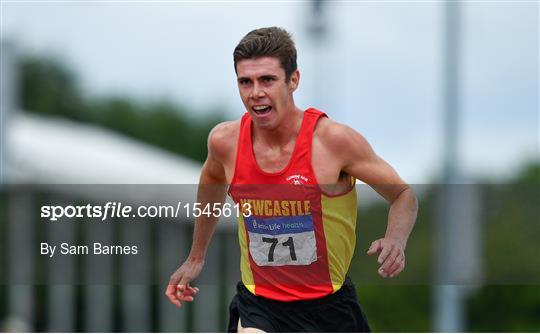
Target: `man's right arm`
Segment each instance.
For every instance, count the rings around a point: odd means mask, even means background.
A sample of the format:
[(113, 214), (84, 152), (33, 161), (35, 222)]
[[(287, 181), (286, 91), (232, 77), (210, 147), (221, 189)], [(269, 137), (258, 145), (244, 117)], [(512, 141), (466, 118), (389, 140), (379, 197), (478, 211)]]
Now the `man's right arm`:
[[(198, 289), (190, 286), (191, 281), (195, 279), (200, 273), (204, 265), (207, 250), (214, 232), (219, 217), (210, 216), (202, 214), (196, 219), (191, 250), (186, 260), (171, 277), (165, 294), (172, 303), (180, 307), (184, 301), (193, 301), (193, 297), (198, 291)], [(212, 209), (215, 203), (222, 205), (225, 199), (227, 185), (227, 181), (225, 171), (225, 159), (229, 153), (230, 145), (230, 138), (224, 138), (224, 134), (227, 130), (226, 122), (218, 125), (211, 131), (208, 141), (208, 156), (202, 168), (199, 183), (197, 197), (197, 201), (202, 209), (208, 204)]]

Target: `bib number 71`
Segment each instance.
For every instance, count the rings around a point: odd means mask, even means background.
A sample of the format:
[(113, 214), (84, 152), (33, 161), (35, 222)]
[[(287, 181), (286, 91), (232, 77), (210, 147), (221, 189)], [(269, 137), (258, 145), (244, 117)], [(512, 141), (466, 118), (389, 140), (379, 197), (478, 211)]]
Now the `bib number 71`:
[[(269, 248), (268, 257), (268, 262), (274, 262), (274, 253), (276, 246), (278, 243), (278, 238), (276, 238), (262, 237), (262, 241), (271, 244)], [(289, 247), (290, 255), (292, 261), (297, 261), (297, 258), (295, 250), (293, 237), (291, 236), (284, 242), (280, 244), (286, 247)]]
[(269, 234), (262, 234), (249, 232), (249, 250), (251, 257), (258, 266), (272, 266), (295, 265), (309, 265), (317, 260), (317, 252), (315, 236), (313, 231), (300, 233), (278, 234), (273, 235)]

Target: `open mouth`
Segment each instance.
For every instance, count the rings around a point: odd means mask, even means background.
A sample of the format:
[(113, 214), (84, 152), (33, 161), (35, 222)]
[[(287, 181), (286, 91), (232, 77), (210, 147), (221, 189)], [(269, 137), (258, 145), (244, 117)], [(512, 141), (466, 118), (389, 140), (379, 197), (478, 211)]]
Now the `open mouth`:
[(252, 109), (253, 110), (255, 114), (259, 115), (263, 115), (268, 113), (271, 111), (272, 107), (268, 105), (260, 105), (258, 106), (253, 106)]

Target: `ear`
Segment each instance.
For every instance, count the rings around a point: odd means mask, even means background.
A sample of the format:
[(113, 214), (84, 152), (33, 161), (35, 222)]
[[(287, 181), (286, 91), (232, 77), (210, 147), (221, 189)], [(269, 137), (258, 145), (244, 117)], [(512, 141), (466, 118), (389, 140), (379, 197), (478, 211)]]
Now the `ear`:
[(299, 84), (300, 78), (300, 74), (299, 70), (295, 70), (291, 75), (290, 79), (289, 86), (291, 93), (295, 91), (297, 88)]

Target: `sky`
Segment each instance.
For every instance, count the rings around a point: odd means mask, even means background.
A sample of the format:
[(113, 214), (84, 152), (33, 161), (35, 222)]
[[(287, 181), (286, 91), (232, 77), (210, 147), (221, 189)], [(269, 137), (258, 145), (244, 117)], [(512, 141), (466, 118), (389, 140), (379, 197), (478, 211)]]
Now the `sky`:
[[(408, 183), (433, 183), (440, 174), (443, 151), (443, 89), (444, 3), (437, 1), (337, 1), (324, 4), (324, 18), (318, 21), (326, 24), (327, 34), (322, 45), (314, 45), (307, 28), (314, 22), (309, 1), (237, 2), (216, 1), (190, 2), (130, 2), (2, 1), (1, 37), (13, 40), (21, 52), (56, 56), (72, 68), (87, 95), (124, 94), (140, 100), (165, 98), (203, 110), (217, 107), (227, 110), (227, 118), (239, 118), (244, 110), (238, 95), (232, 61), (233, 46), (250, 30), (265, 26), (282, 26), (292, 33), (297, 45), (301, 81), (294, 100), (300, 108), (315, 107), (324, 111), (331, 117), (352, 127), (365, 136), (378, 154), (387, 160)], [(527, 160), (539, 159), (538, 68), (538, 3), (533, 1), (465, 1), (461, 3), (459, 70), (460, 99), (459, 108), (458, 164), (463, 175), (469, 178), (486, 176), (502, 182)]]

